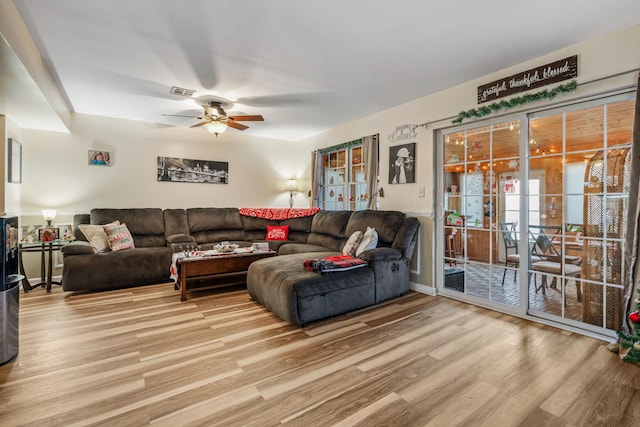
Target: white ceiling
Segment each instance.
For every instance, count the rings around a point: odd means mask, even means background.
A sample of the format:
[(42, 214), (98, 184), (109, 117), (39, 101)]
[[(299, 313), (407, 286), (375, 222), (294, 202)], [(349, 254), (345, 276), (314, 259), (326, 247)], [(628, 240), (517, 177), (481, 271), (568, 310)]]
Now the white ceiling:
[[(245, 134), (288, 140), (297, 140), (570, 45), (640, 22), (640, 0), (538, 0), (531, 2), (504, 0), (467, 1), (377, 0), (233, 0), (117, 0), (97, 1), (75, 0), (13, 0), (44, 61), (70, 103), (70, 109), (75, 112), (186, 126), (198, 121), (162, 115), (200, 113), (197, 101), (215, 95), (236, 103), (226, 111), (238, 114), (262, 114), (266, 122), (250, 122)], [(171, 85), (197, 90), (192, 100), (168, 94)], [(192, 132), (206, 132), (200, 127)]]

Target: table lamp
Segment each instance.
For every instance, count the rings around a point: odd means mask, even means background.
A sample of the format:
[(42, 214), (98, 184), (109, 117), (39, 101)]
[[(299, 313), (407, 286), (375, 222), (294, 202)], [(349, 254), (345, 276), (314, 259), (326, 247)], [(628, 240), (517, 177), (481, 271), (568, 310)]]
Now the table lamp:
[(47, 210), (42, 210), (42, 214), (43, 218), (47, 223), (44, 230), (42, 230), (41, 237), (41, 241), (53, 241), (55, 238), (55, 231), (52, 226), (52, 221), (55, 219), (57, 211), (49, 209)]

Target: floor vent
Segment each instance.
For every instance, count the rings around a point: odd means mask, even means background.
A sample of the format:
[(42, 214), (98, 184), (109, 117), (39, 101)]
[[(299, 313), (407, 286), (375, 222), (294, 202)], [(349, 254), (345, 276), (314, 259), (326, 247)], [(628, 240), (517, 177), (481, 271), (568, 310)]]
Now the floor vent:
[(175, 86), (172, 86), (170, 90), (170, 94), (175, 95), (186, 97), (190, 97), (197, 91), (193, 90), (179, 87)]

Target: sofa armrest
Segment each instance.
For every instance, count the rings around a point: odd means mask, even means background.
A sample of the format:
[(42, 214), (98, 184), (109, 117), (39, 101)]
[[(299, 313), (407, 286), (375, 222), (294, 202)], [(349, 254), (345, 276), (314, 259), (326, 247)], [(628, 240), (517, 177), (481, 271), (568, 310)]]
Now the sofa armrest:
[(86, 241), (75, 241), (62, 246), (61, 251), (63, 254), (63, 256), (79, 255), (90, 254), (94, 254), (94, 251), (90, 244)]
[(167, 246), (170, 247), (173, 253), (181, 252), (188, 248), (197, 246), (197, 242), (193, 236), (186, 234), (175, 234), (166, 237)]
[(417, 240), (419, 225), (417, 218), (411, 217), (406, 217), (392, 244), (392, 248), (399, 250), (405, 257), (410, 259), (413, 255), (413, 254)]
[(397, 261), (402, 259), (402, 253), (396, 249), (384, 247), (380, 247), (362, 252), (358, 257), (370, 263), (385, 261)]
[(174, 244), (195, 244), (196, 242), (194, 237), (190, 235), (186, 234), (176, 234), (166, 237), (166, 240), (169, 245)]

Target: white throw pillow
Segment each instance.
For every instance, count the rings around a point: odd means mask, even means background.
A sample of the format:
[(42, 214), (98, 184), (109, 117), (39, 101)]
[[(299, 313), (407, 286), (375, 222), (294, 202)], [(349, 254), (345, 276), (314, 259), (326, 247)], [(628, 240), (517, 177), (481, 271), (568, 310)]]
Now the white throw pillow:
[[(77, 227), (83, 234), (93, 249), (94, 253), (106, 252), (111, 250), (103, 225), (97, 225), (81, 224)], [(113, 222), (105, 225), (120, 225), (120, 222), (117, 220)]]
[(355, 253), (362, 239), (363, 235), (362, 231), (355, 231), (349, 238), (343, 247), (342, 254), (348, 256), (354, 256)]
[(378, 243), (378, 235), (374, 228), (368, 227), (366, 232), (365, 232), (359, 245), (356, 251), (356, 256), (358, 256), (364, 251), (376, 248)]

